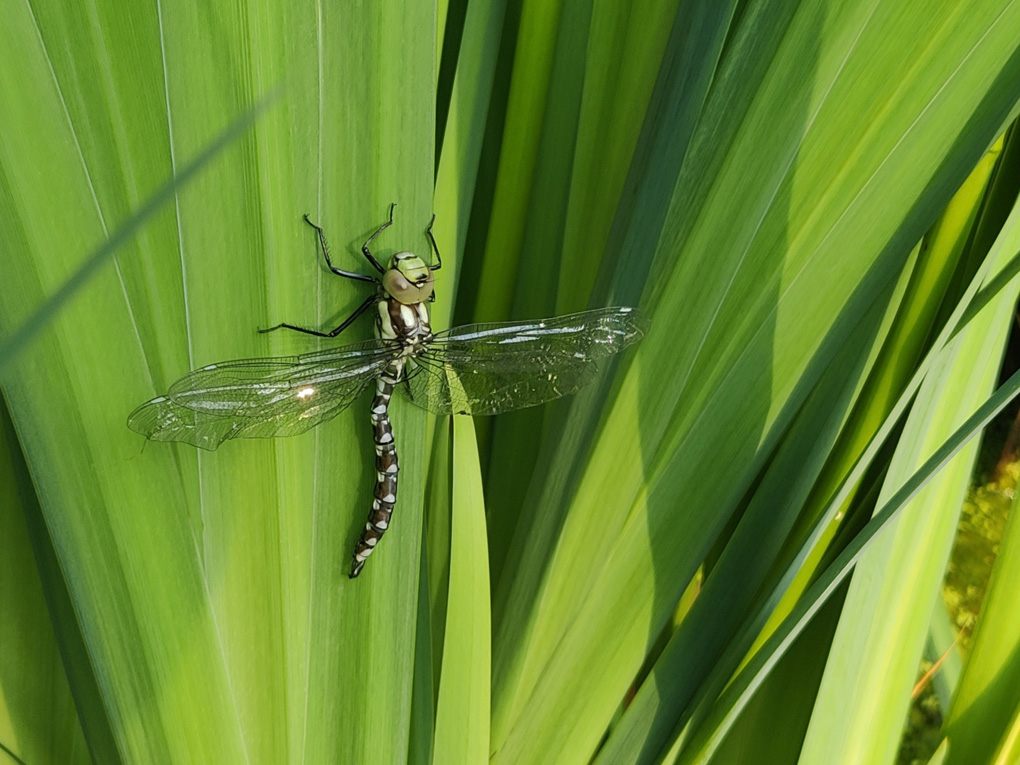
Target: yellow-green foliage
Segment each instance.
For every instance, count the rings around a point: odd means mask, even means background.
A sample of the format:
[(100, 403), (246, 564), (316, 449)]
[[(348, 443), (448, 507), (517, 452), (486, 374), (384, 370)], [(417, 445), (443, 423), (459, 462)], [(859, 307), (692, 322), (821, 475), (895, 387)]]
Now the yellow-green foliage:
[[(1006, 0), (495, 0), (339, 2), (97, 3), (11, 3), (0, 25), (0, 378), (11, 424), (0, 469), (0, 745), (26, 763), (447, 763), (792, 762), (891, 762), (933, 615), (980, 427), (1020, 389), (1013, 378), (993, 395), (1017, 294), (1016, 140), (986, 155), (1016, 114), (1020, 91), (1020, 5)], [(281, 322), (334, 327), (366, 294), (324, 269), (303, 213), (324, 226), (340, 268), (360, 269), (358, 247), (396, 201), (395, 223), (378, 242), (380, 257), (425, 247), (430, 214), (445, 267), (437, 274), (434, 325), (539, 317), (597, 306), (639, 305), (653, 321), (647, 337), (580, 395), (542, 409), (452, 426), (398, 400), (393, 413), (402, 471), (395, 523), (359, 580), (345, 578), (374, 478), (365, 402), (298, 438), (231, 443), (214, 453), (143, 441), (124, 426), (127, 413), (193, 367), (224, 359), (295, 354), (321, 346), (305, 336), (254, 331)], [(976, 762), (1007, 746), (1019, 699), (1010, 589), (1000, 584), (949, 708), (947, 762)], [(990, 686), (996, 689), (996, 714), (967, 714)], [(267, 108), (238, 139), (229, 133), (259, 105)], [(367, 338), (369, 321), (347, 330), (343, 341)], [(1003, 543), (1005, 580), (1020, 554)]]

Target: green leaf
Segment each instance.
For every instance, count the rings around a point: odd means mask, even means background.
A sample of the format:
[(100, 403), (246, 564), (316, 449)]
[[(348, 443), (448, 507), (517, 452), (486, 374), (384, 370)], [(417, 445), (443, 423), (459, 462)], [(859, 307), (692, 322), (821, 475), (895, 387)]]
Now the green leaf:
[(1020, 515), (1015, 502), (998, 553), (962, 677), (946, 717), (945, 734), (954, 743), (946, 762), (993, 762), (996, 750), (1003, 749), (998, 761), (1008, 762), (1016, 748), (1017, 710), (1019, 706), (1016, 658), (1020, 638), (1020, 618), (1016, 606), (1016, 584), (1020, 569)]
[(801, 632), (840, 583), (847, 577), (863, 554), (886, 525), (987, 423), (995, 415), (1020, 393), (1020, 373), (1016, 373), (1005, 383), (946, 440), (879, 510), (874, 517), (839, 555), (812, 586), (791, 614), (728, 687), (717, 703), (710, 717), (703, 723), (699, 732), (687, 745), (681, 762), (698, 761), (718, 746), (728, 727), (765, 676), (769, 673), (792, 640)]
[(882, 316), (887, 305), (898, 305), (898, 299), (878, 300), (840, 350), (794, 420), (769, 465), (699, 595), (599, 755), (601, 762), (651, 762), (662, 747), (711, 669), (722, 667), (720, 656), (746, 618), (771, 570), (783, 560), (780, 552), (814, 486), (869, 372), (873, 372), (874, 353), (868, 350), (888, 339), (890, 321)]
[[(86, 763), (92, 760), (119, 761), (84, 646), (23, 459), (4, 402), (0, 398), (0, 426), (4, 435), (0, 445), (0, 589), (5, 593), (4, 614), (6, 628), (0, 634), (0, 749), (21, 762), (51, 762)], [(87, 749), (83, 726), (89, 733)], [(64, 673), (67, 666), (72, 677)]]
[[(959, 429), (998, 369), (994, 349), (1013, 320), (1002, 306), (1020, 268), (1002, 224), (1016, 200), (1011, 140), (989, 187), (987, 149), (1019, 110), (1020, 5), (1006, 0), (854, 0), (838, 4), (780, 0), (602, 0), (339, 4), (131, 5), (103, 0), (87, 5), (13, 5), (0, 30), (0, 248), (6, 256), (0, 303), (1, 342), (35, 332), (1, 378), (27, 473), (15, 482), (29, 534), (4, 515), (6, 624), (31, 624), (39, 640), (0, 639), (0, 746), (20, 757), (104, 762), (630, 762), (692, 760), (787, 762), (832, 737), (846, 736), (874, 758), (889, 758), (903, 717), (904, 679), (915, 667), (956, 507), (900, 516), (902, 546), (878, 564), (891, 577), (877, 597), (847, 576), (875, 535), (1019, 386), (1015, 378)], [(381, 261), (406, 248), (424, 254), (430, 214), (445, 267), (437, 275), (434, 328), (479, 318), (526, 319), (604, 305), (637, 305), (652, 321), (645, 339), (600, 370), (597, 383), (558, 404), (482, 421), (436, 419), (398, 399), (391, 410), (402, 470), (394, 523), (358, 580), (346, 577), (376, 479), (366, 405), (293, 439), (235, 441), (212, 453), (140, 439), (125, 427), (126, 414), (196, 366), (233, 358), (289, 355), (367, 338), (371, 320), (355, 323), (333, 342), (263, 329), (283, 322), (332, 329), (366, 298), (369, 286), (330, 274), (303, 213), (325, 229), (337, 267), (368, 272), (360, 248), (396, 202), (395, 222), (371, 246)], [(248, 133), (207, 162), (217, 136), (271, 92), (281, 96)], [(987, 649), (965, 687), (1013, 687), (998, 650)], [(1006, 702), (980, 735), (1009, 759), (1016, 704)], [(928, 491), (953, 499), (964, 477), (937, 476)], [(984, 613), (1008, 635), (1007, 598)], [(205, 163), (187, 186), (173, 183), (196, 158)], [(911, 546), (906, 524), (932, 543)], [(995, 239), (998, 274), (984, 256)], [(897, 425), (918, 394), (910, 426)]]
[[(494, 651), (495, 762), (590, 756), (691, 576), (751, 486), (807, 395), (868, 306), (900, 272), (905, 257), (1002, 127), (1016, 101), (1018, 9), (989, 2), (968, 5), (860, 3), (835, 9), (779, 2), (748, 5), (727, 37), (727, 47), (675, 185), (646, 192), (673, 195), (664, 225), (643, 235), (657, 238), (653, 280), (644, 302), (653, 312), (652, 329), (639, 347), (612, 407), (583, 408), (587, 395), (574, 404), (572, 418), (600, 420), (598, 440), (579, 440), (584, 427), (572, 422), (552, 460), (534, 515), (549, 521), (531, 526), (519, 562), (502, 577), (514, 584)], [(620, 267), (641, 272), (648, 255), (624, 249)], [(665, 110), (665, 79), (649, 113)], [(666, 140), (650, 161), (669, 166)], [(591, 635), (614, 634), (611, 653)], [(562, 476), (577, 476), (576, 484), (564, 487)], [(540, 584), (528, 572), (544, 572)]]
[(454, 467), (450, 563), (450, 587), (443, 652), (443, 664), (437, 709), (434, 762), (467, 763), (485, 762), (489, 745), (490, 687), (490, 634), (489, 585), (484, 508), (481, 477), (472, 421), (466, 417), (453, 417)]
[[(933, 608), (940, 589), (977, 450), (976, 441), (949, 463), (883, 532), (856, 567), (801, 755), (810, 761), (835, 748), (867, 761), (890, 761), (895, 755), (927, 634)], [(1020, 285), (1017, 277), (942, 349), (919, 391), (894, 453), (879, 501), (880, 507), (932, 453), (986, 398), (995, 385)], [(1020, 248), (1020, 207), (1016, 207), (989, 257), (993, 264), (989, 282)], [(872, 702), (863, 706), (851, 700), (869, 698)]]
[(249, 138), (228, 149), (183, 191), (42, 333), (4, 378), (4, 386), (99, 682), (120, 756), (129, 761), (393, 761), (407, 753), (424, 463), (424, 414), (395, 405), (394, 422), (403, 460), (400, 513), (372, 565), (356, 583), (346, 579), (350, 550), (367, 513), (373, 476), (366, 464), (367, 411), (353, 412), (313, 434), (287, 441), (236, 443), (202, 456), (186, 445), (144, 445), (123, 424), (129, 411), (196, 365), (233, 357), (291, 353), (316, 347), (304, 337), (260, 336), (254, 330), (282, 321), (325, 326), (364, 294), (323, 270), (313, 233), (300, 220), (305, 211), (339, 238), (334, 254), (342, 266), (364, 269), (357, 247), (397, 201), (397, 221), (378, 244), (380, 255), (428, 245), (423, 234), (431, 213), (433, 108), (434, 6), (391, 2), (364, 8), (325, 9), (281, 4), (247, 9), (99, 5), (88, 12), (70, 7), (18, 8), (4, 26), (3, 113), (19, 128), (0, 139), (3, 248), (12, 254), (0, 300), (0, 326), (17, 328), (46, 296), (60, 290), (98, 241), (126, 236), (128, 212), (204, 149), (226, 124), (286, 79), (286, 95)]

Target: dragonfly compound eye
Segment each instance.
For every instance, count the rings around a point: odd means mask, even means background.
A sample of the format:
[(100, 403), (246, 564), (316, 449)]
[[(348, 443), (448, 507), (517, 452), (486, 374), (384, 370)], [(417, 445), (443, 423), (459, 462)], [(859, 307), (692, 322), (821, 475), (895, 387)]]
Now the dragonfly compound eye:
[(433, 292), (434, 284), (434, 275), (422, 259), (410, 252), (401, 252), (394, 255), (389, 268), (384, 275), (382, 281), (385, 292), (402, 304), (413, 304), (426, 301)]

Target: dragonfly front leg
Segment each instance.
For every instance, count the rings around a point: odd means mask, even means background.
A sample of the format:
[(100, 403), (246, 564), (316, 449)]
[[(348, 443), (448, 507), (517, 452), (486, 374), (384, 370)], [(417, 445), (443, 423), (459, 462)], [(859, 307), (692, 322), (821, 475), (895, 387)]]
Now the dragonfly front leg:
[[(432, 228), (435, 221), (435, 214), (433, 214), (426, 230), (426, 235), (429, 240), (432, 251), (435, 253), (436, 259), (436, 264), (428, 266), (431, 271), (438, 271), (442, 266), (441, 256), (432, 231)], [(430, 303), (433, 299), (430, 295)]]
[(362, 246), (362, 252), (366, 259), (381, 273), (385, 273), (385, 270), (372, 254), (368, 246), (385, 230), (393, 224), (393, 214), (396, 203), (391, 203), (389, 210), (388, 220), (384, 223), (370, 236)]
[[(379, 279), (375, 277), (339, 269), (332, 264), (327, 243), (322, 228), (310, 220), (309, 216), (306, 214), (302, 217), (306, 223), (314, 229), (317, 233), (321, 251), (328, 268), (335, 274), (346, 278), (378, 284), (380, 283)], [(370, 262), (381, 273), (385, 271), (375, 260), (370, 258)]]

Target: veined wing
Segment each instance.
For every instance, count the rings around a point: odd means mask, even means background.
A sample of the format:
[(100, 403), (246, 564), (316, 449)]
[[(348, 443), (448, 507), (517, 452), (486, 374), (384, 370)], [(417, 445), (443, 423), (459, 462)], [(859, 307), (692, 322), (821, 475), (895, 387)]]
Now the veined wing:
[(489, 415), (540, 404), (575, 392), (596, 379), (599, 361), (640, 340), (647, 328), (647, 320), (634, 308), (616, 307), (589, 311), (536, 321), (466, 325), (437, 334), (424, 351), (415, 357), (409, 366), (408, 395), (417, 404), (439, 414), (461, 413)]
[(167, 394), (150, 400), (132, 412), (127, 426), (153, 441), (182, 441), (204, 449), (215, 449), (225, 440), (233, 438), (266, 438), (299, 434), (334, 416), (352, 403), (392, 359), (399, 355), (400, 347), (391, 341), (372, 340), (362, 343), (296, 356), (228, 361), (194, 370), (171, 385)]

